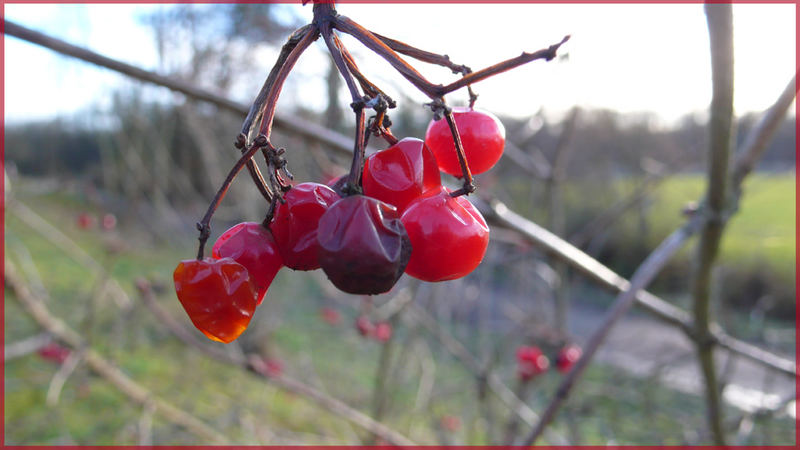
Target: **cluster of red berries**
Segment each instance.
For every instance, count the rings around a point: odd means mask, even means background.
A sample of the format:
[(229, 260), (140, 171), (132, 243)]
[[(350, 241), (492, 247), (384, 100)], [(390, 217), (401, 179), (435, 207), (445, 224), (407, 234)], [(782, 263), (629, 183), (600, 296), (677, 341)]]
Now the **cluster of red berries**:
[(110, 231), (116, 227), (117, 221), (116, 216), (111, 213), (104, 214), (100, 220), (95, 216), (87, 212), (83, 212), (78, 215), (76, 222), (79, 228), (86, 230), (94, 229), (99, 223), (103, 230)]
[[(550, 366), (550, 361), (540, 348), (535, 346), (520, 346), (517, 350), (516, 356), (517, 362), (517, 375), (520, 380), (524, 382), (528, 381), (547, 371)], [(570, 344), (560, 349), (555, 358), (555, 367), (559, 372), (564, 373), (568, 372), (580, 357), (582, 353), (580, 347), (574, 344)]]
[[(297, 184), (286, 192), (268, 224), (241, 223), (224, 232), (213, 246), (211, 258), (182, 261), (174, 271), (174, 280), (178, 298), (194, 324), (211, 339), (229, 343), (244, 331), (276, 274), (282, 266), (304, 271), (321, 268), (336, 287), (350, 294), (372, 295), (388, 292), (404, 272), (423, 281), (435, 282), (456, 279), (467, 275), (479, 265), (488, 246), (489, 228), (479, 212), (464, 196), (454, 196), (442, 185), (440, 171), (458, 176), (461, 172), (450, 129), (445, 119), (430, 123), (424, 141), (407, 137), (365, 159), (360, 186), (353, 188), (346, 177), (333, 181), (330, 186), (309, 182)], [(500, 159), (504, 145), (504, 128), (497, 118), (490, 114), (469, 108), (455, 110), (453, 114), (462, 142), (467, 163), (474, 173), (486, 172)], [(375, 331), (377, 339), (386, 340), (391, 333), (390, 327), (388, 333)]]
[(380, 342), (386, 342), (392, 337), (392, 326), (387, 322), (382, 322), (374, 323), (366, 316), (360, 316), (356, 319), (355, 326), (360, 335), (363, 337), (374, 339)]

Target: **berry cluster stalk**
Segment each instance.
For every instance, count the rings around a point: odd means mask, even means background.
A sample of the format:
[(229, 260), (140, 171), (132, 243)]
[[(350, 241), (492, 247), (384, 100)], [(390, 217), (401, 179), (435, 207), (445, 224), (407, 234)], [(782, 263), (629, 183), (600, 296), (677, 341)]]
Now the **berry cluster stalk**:
[[(370, 134), (381, 136), (391, 145), (398, 142), (389, 129), (391, 123), (385, 111), (396, 106), (395, 102), (373, 83), (359, 70), (353, 57), (335, 33), (335, 29), (350, 35), (384, 59), (408, 81), (432, 100), (430, 105), (435, 117), (445, 116), (451, 130), (464, 181), (463, 187), (450, 195), (456, 196), (468, 194), (476, 190), (465, 154), (450, 108), (446, 106), (444, 95), (464, 87), (468, 87), (470, 108), (478, 97), (471, 89), (472, 84), (535, 60), (553, 60), (560, 46), (570, 38), (565, 36), (559, 43), (532, 53), (526, 53), (475, 72), (466, 66), (453, 63), (447, 55), (440, 55), (419, 49), (396, 40), (373, 33), (352, 20), (336, 13), (334, 1), (319, 1), (313, 5), (313, 22), (296, 30), (283, 46), (277, 60), (250, 109), (234, 145), (243, 153), (230, 172), (212, 201), (204, 217), (197, 225), (200, 232), (199, 240), (198, 259), (202, 259), (206, 242), (210, 234), (210, 220), (233, 180), (242, 168), (246, 166), (255, 184), (270, 206), (264, 222), (268, 224), (277, 201), (283, 202), (282, 193), (291, 188), (283, 176), (291, 178), (283, 158), (284, 149), (273, 147), (270, 138), (277, 101), (287, 77), (302, 54), (312, 43), (322, 36), (339, 72), (345, 80), (352, 99), (352, 105), (356, 118), (353, 161), (344, 191), (349, 194), (359, 193), (366, 146)], [(401, 57), (400, 53), (420, 61), (445, 67), (462, 76), (458, 81), (445, 85), (432, 83)], [(260, 150), (266, 162), (269, 178), (265, 179), (252, 157)], [(367, 122), (364, 108), (374, 109), (375, 115)]]

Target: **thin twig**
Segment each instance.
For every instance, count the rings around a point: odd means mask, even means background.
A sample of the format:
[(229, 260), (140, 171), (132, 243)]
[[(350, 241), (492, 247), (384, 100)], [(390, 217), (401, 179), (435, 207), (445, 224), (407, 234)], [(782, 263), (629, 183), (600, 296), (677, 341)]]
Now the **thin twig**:
[(702, 223), (699, 218), (695, 217), (665, 239), (647, 258), (638, 268), (631, 279), (628, 289), (618, 295), (602, 323), (587, 341), (581, 357), (561, 382), (553, 399), (548, 405), (539, 422), (532, 432), (524, 440), (522, 445), (533, 445), (556, 414), (574, 386), (614, 326), (624, 315), (635, 302), (637, 293), (648, 285), (669, 261), (673, 255), (681, 249), (686, 241), (695, 233)]
[[(628, 281), (575, 247), (548, 232), (534, 223), (515, 213), (499, 202), (486, 203), (481, 201), (480, 211), (489, 221), (514, 231), (530, 242), (562, 259), (572, 267), (578, 269), (592, 280), (613, 291), (620, 292), (627, 289)], [(203, 89), (134, 67), (20, 26), (4, 19), (5, 30), (7, 34), (76, 58), (182, 93), (190, 97), (211, 103), (223, 109), (244, 115), (248, 113), (250, 107)], [(304, 119), (277, 112), (273, 124), (286, 131), (320, 143), (326, 148), (344, 155), (352, 155), (352, 139), (341, 134)], [(796, 377), (795, 364), (791, 361), (727, 335), (717, 327), (712, 327), (712, 338), (721, 346), (791, 377)], [(689, 314), (646, 291), (641, 291), (637, 296), (638, 305), (664, 322), (685, 330), (690, 329), (691, 321)], [(772, 135), (766, 125), (773, 125), (780, 122), (780, 118), (792, 102), (791, 92), (788, 103), (779, 107), (773, 106), (776, 112), (770, 121), (762, 121), (751, 136), (762, 134), (762, 141), (767, 142)], [(480, 200), (473, 197), (473, 204)]]
[[(508, 209), (506, 205), (496, 200), (486, 203), (475, 197), (473, 201), (489, 223), (516, 231), (528, 241), (548, 253), (558, 257), (593, 281), (617, 293), (628, 290), (630, 282), (579, 249), (540, 226)], [(712, 325), (711, 330), (711, 338), (720, 346), (790, 377), (796, 377), (795, 363), (791, 361), (727, 335), (718, 325)], [(685, 311), (646, 291), (639, 291), (636, 295), (637, 304), (664, 322), (690, 333), (692, 325), (691, 316)]]
[(105, 267), (99, 263), (72, 240), (58, 229), (21, 202), (14, 200), (7, 200), (5, 206), (7, 211), (9, 211), (44, 238), (60, 249), (69, 257), (82, 266), (96, 273), (101, 277), (108, 280), (111, 296), (120, 308), (127, 310), (132, 306), (132, 302), (125, 291), (121, 287), (118, 282), (109, 276)]
[(709, 427), (716, 445), (725, 445), (720, 393), (713, 356), (714, 344), (710, 336), (710, 320), (711, 274), (718, 253), (724, 228), (728, 194), (728, 168), (731, 152), (734, 123), (733, 116), (733, 28), (732, 9), (730, 5), (705, 5), (708, 24), (711, 50), (712, 88), (713, 92), (710, 111), (707, 189), (704, 204), (697, 213), (704, 219), (694, 260), (690, 288), (693, 306), (694, 328), (690, 336), (696, 345), (698, 360), (705, 383), (705, 394)]
[(40, 326), (47, 331), (54, 337), (71, 347), (74, 351), (84, 349), (84, 360), (91, 369), (113, 385), (129, 398), (142, 405), (152, 403), (156, 410), (166, 419), (185, 428), (200, 437), (203, 441), (223, 444), (229, 442), (226, 437), (195, 417), (158, 397), (123, 373), (120, 369), (108, 361), (90, 347), (86, 347), (86, 343), (81, 336), (64, 322), (50, 313), (42, 300), (34, 296), (16, 272), (16, 268), (10, 260), (5, 259), (5, 266), (4, 275), (5, 285), (13, 291), (14, 297)]
[(280, 388), (306, 398), (312, 401), (326, 409), (394, 445), (415, 445), (409, 438), (349, 406), (342, 401), (329, 396), (294, 378), (284, 374), (265, 376), (266, 370), (263, 359), (259, 355), (236, 354), (227, 352), (223, 349), (215, 346), (211, 346), (199, 340), (158, 304), (147, 282), (137, 282), (144, 304), (167, 329), (181, 341), (213, 358), (254, 374), (260, 379), (275, 385)]
[(5, 344), (4, 349), (4, 361), (8, 362), (10, 360), (24, 356), (37, 351), (43, 348), (52, 342), (52, 338), (48, 332), (42, 332), (38, 334), (9, 344)]

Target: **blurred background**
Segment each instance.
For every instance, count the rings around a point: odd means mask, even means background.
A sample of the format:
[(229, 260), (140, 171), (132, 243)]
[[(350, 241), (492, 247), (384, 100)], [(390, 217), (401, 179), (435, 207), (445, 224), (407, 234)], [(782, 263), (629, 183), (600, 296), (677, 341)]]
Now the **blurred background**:
[[(178, 262), (196, 255), (196, 223), (239, 154), (232, 144), (244, 115), (58, 53), (8, 35), (4, 46), (5, 298), (4, 424), (6, 444), (193, 444), (217, 441), (247, 444), (348, 444), (392, 442), (392, 435), (375, 428), (376, 421), (419, 444), (504, 444), (528, 433), (563, 377), (556, 364), (558, 352), (570, 343), (580, 347), (600, 323), (614, 295), (509, 230), (493, 226), (490, 247), (480, 268), (463, 279), (433, 285), (404, 277), (389, 294), (368, 298), (338, 293), (320, 272), (281, 270), (246, 332), (232, 345), (212, 343), (195, 330), (175, 297), (171, 275)], [(493, 170), (477, 177), (478, 197), (497, 199), (627, 278), (664, 237), (681, 224), (705, 190), (708, 109), (711, 93), (708, 32), (702, 5), (485, 5), (342, 4), (336, 9), (371, 30), (478, 69), (570, 38), (553, 62), (534, 62), (475, 85), (479, 107), (499, 115), (508, 133), (505, 156)], [(291, 31), (311, 20), (311, 5), (14, 5), (3, 5), (6, 20), (249, 106)], [(633, 310), (616, 328), (540, 443), (563, 444), (703, 444), (711, 442), (692, 342), (677, 328), (642, 310)], [(740, 208), (727, 227), (713, 279), (712, 316), (728, 334), (794, 362), (796, 340), (795, 185), (796, 131), (793, 105), (754, 173), (746, 180)], [(796, 72), (795, 5), (738, 5), (734, 6), (736, 148)], [(718, 352), (726, 432), (733, 444), (795, 444), (795, 378), (730, 353)], [(353, 125), (346, 91), (320, 39), (304, 54), (289, 78), (278, 105), (280, 116), (350, 136)], [(423, 137), (431, 115), (426, 98), (354, 39), (343, 37), (363, 72), (399, 103), (391, 114), (394, 135)], [(273, 143), (284, 148), (295, 180), (325, 182), (345, 172), (349, 158), (306, 134), (277, 123)], [(235, 222), (262, 220), (267, 206), (246, 175), (235, 182), (212, 221), (212, 241)], [(694, 239), (665, 268), (648, 290), (679, 308), (691, 309), (688, 291)], [(550, 361), (550, 368), (526, 381), (518, 376), (517, 348), (537, 346)], [(445, 83), (457, 79), (449, 70), (411, 61), (430, 81)], [(355, 318), (366, 317), (384, 331), (361, 336)], [(42, 324), (75, 330), (76, 340), (54, 337)], [(450, 104), (466, 104), (467, 93), (459, 91), (447, 97)], [(26, 304), (45, 312), (32, 318)]]

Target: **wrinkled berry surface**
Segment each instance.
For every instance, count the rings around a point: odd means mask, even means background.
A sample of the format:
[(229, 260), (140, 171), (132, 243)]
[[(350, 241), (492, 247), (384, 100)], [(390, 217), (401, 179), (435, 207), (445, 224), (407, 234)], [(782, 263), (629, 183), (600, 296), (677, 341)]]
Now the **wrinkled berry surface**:
[(248, 271), (258, 290), (258, 305), (261, 303), (274, 277), (283, 265), (283, 261), (271, 232), (259, 223), (251, 222), (244, 222), (234, 226), (221, 235), (212, 248), (212, 258), (219, 259), (226, 257), (230, 258), (244, 266)]
[(333, 204), (320, 219), (317, 237), (319, 244), (319, 263), (333, 284), (342, 291), (353, 294), (372, 295), (389, 291), (402, 274), (411, 253), (411, 245), (396, 208), (379, 200), (361, 195), (355, 195), (341, 199)]
[(288, 267), (295, 270), (313, 270), (320, 267), (317, 257), (318, 252), (317, 229), (319, 220), (328, 207), (340, 198), (332, 189), (324, 185), (309, 182), (296, 185), (283, 196), (286, 202), (277, 206), (270, 228), (275, 240), (284, 263)]
[(218, 259), (206, 258), (202, 260), (185, 260), (180, 262), (173, 274), (176, 292), (179, 300), (194, 325), (210, 339), (225, 343), (234, 341), (247, 327), (256, 307), (256, 285), (251, 281), (248, 271), (240, 264), (229, 258)]

